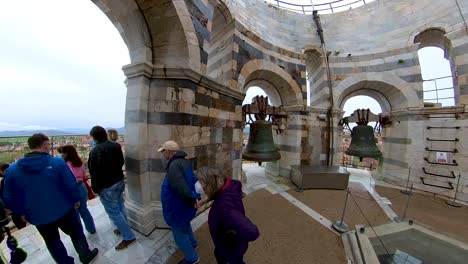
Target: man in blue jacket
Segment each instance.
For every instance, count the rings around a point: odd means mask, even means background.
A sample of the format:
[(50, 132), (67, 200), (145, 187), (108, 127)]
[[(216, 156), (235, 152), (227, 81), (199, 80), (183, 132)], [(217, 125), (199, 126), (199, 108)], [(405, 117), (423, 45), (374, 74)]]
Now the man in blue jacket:
[(13, 213), (22, 216), (24, 220), (34, 225), (42, 236), (51, 255), (57, 263), (74, 263), (74, 259), (69, 256), (60, 238), (59, 227), (65, 234), (69, 235), (82, 263), (90, 263), (98, 253), (98, 248), (90, 250), (80, 221), (75, 209), (79, 207), (80, 195), (76, 179), (63, 159), (53, 157), (49, 154), (50, 150), (49, 138), (45, 134), (38, 133), (28, 138), (28, 144), (31, 152), (26, 154), (25, 157), (12, 164), (5, 174), (4, 179), (4, 201), (6, 206), (11, 209)]
[(158, 150), (168, 162), (166, 169), (167, 173), (162, 186), (161, 195), (161, 199), (163, 210), (163, 215), (166, 222), (171, 228), (173, 235), (175, 241), (180, 250), (184, 253), (185, 257), (179, 264), (195, 264), (199, 263), (199, 258), (195, 249), (199, 246), (194, 237), (193, 231), (190, 222), (195, 217), (198, 206), (196, 201), (199, 197), (195, 190), (195, 184), (197, 180), (193, 172), (191, 162), (184, 158), (188, 155), (179, 149), (179, 145), (173, 141), (166, 141)]

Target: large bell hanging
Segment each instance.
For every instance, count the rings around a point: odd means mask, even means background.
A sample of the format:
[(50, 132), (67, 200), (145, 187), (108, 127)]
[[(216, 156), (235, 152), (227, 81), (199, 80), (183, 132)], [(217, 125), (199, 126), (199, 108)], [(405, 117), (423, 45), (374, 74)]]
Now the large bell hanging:
[(383, 155), (376, 145), (377, 141), (374, 135), (374, 130), (371, 126), (360, 124), (362, 125), (355, 126), (352, 131), (351, 136), (351, 142), (348, 148), (345, 152), (348, 155), (352, 156), (356, 156), (360, 158), (360, 161), (362, 161), (362, 158), (367, 157), (377, 159)]
[(263, 120), (256, 120), (254, 123), (250, 124), (250, 132), (248, 142), (246, 147), (243, 153), (243, 159), (255, 161), (259, 162), (268, 161), (275, 161), (281, 158), (280, 152), (279, 154), (278, 149), (274, 144), (272, 132), (272, 125), (270, 122)]

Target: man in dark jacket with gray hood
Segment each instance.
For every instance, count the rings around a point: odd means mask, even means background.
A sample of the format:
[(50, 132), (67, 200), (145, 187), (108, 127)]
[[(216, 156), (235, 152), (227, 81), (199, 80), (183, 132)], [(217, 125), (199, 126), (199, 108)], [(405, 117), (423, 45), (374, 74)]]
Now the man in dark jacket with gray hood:
[(4, 199), (6, 207), (11, 209), (13, 213), (23, 217), (23, 219), (36, 226), (54, 260), (58, 263), (74, 263), (73, 258), (69, 256), (60, 238), (59, 228), (70, 237), (82, 263), (90, 263), (98, 253), (98, 248), (90, 250), (79, 218), (75, 209), (79, 207), (80, 195), (76, 179), (63, 159), (53, 157), (49, 154), (50, 148), (49, 138), (43, 134), (39, 133), (28, 138), (28, 144), (31, 151), (23, 158), (12, 164), (5, 174)]
[(127, 210), (124, 203), (124, 195), (125, 185), (124, 176), (122, 168), (124, 164), (124, 156), (120, 144), (108, 140), (107, 130), (100, 126), (95, 126), (91, 129), (90, 134), (97, 145), (90, 151), (88, 162), (88, 166), (91, 177), (93, 191), (99, 194), (101, 202), (109, 218), (117, 228), (113, 231), (117, 235), (121, 235), (123, 240), (115, 246), (115, 250), (123, 250), (134, 244), (136, 240), (135, 236), (128, 223)]
[(184, 158), (188, 155), (179, 149), (179, 145), (173, 141), (166, 141), (158, 150), (168, 162), (166, 169), (167, 173), (162, 186), (161, 197), (164, 218), (166, 222), (171, 228), (173, 235), (175, 241), (180, 250), (184, 253), (185, 257), (179, 264), (194, 264), (199, 263), (199, 258), (195, 250), (198, 246), (197, 242), (194, 237), (193, 231), (190, 222), (195, 217), (197, 209), (197, 200), (199, 197), (195, 190), (195, 184), (197, 180), (193, 172), (191, 162)]

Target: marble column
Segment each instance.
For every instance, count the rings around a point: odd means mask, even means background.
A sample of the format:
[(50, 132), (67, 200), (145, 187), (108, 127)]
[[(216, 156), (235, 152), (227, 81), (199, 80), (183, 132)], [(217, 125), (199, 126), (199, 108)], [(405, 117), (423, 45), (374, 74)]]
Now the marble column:
[(161, 155), (156, 149), (168, 140), (175, 140), (187, 154), (195, 170), (203, 166), (219, 166), (231, 177), (241, 179), (241, 166), (240, 153), (242, 140), (241, 121), (242, 123), (241, 106), (243, 94), (235, 91), (191, 70), (185, 69), (165, 69), (153, 68), (149, 63), (125, 66), (124, 71), (127, 77), (126, 136), (126, 147), (127, 199), (126, 204), (129, 211), (129, 219), (133, 228), (146, 235), (150, 234), (155, 228), (166, 227), (162, 214), (162, 209), (160, 199), (160, 189), (165, 176), (165, 170)]

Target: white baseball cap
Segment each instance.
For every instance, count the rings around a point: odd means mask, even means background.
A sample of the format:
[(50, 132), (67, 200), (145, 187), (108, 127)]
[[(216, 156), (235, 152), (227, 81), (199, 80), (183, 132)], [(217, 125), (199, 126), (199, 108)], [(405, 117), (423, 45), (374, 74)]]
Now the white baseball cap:
[(162, 152), (164, 150), (176, 151), (180, 150), (180, 148), (178, 144), (174, 141), (166, 141), (158, 150), (158, 152)]

